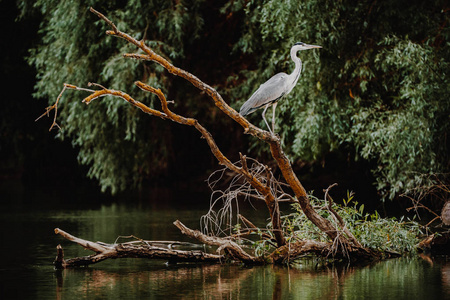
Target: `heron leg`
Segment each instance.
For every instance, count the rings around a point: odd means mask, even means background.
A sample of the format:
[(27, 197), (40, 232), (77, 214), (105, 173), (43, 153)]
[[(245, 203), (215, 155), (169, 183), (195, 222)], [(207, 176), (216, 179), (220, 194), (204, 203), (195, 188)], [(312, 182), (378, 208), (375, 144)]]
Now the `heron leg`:
[(273, 105), (272, 109), (273, 109), (272, 125), (272, 133), (275, 133), (275, 112), (277, 104), (277, 103), (276, 101)]
[(270, 105), (266, 105), (263, 111), (262, 115), (263, 119), (265, 122), (270, 132), (273, 133), (265, 117), (265, 114), (269, 106)]

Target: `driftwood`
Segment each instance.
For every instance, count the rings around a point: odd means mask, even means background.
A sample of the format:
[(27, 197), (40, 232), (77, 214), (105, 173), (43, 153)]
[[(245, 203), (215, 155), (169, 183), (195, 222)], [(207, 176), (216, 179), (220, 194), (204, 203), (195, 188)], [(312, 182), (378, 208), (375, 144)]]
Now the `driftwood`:
[(175, 226), (180, 229), (181, 232), (186, 235), (196, 239), (205, 244), (219, 247), (217, 251), (220, 253), (222, 249), (226, 253), (227, 257), (231, 259), (238, 260), (246, 264), (264, 264), (265, 262), (263, 258), (259, 257), (255, 257), (251, 255), (246, 252), (235, 242), (229, 239), (222, 238), (209, 236), (206, 235), (197, 230), (190, 229), (183, 224), (178, 220), (174, 222)]
[(287, 265), (299, 258), (310, 254), (314, 254), (318, 257), (326, 258), (330, 258), (334, 261), (338, 261), (340, 260), (357, 264), (372, 262), (384, 259), (388, 259), (401, 257), (403, 254), (393, 251), (386, 250), (384, 251), (379, 251), (358, 246), (346, 245), (345, 251), (336, 251), (333, 244), (331, 243), (320, 242), (312, 240), (304, 240), (293, 243), (277, 248), (270, 256), (272, 263), (276, 264)]
[(236, 261), (244, 263), (248, 265), (257, 265), (264, 264), (265, 260), (260, 257), (254, 257), (246, 252), (235, 242), (229, 239), (210, 236), (204, 234), (197, 230), (192, 230), (177, 220), (173, 223), (184, 234), (192, 238), (196, 239), (204, 244), (218, 247), (216, 252), (225, 254), (213, 254), (198, 250), (176, 250), (169, 247), (167, 248), (157, 247), (153, 245), (164, 244), (174, 245), (181, 244), (191, 244), (189, 243), (158, 241), (147, 241), (141, 240), (117, 244), (108, 244), (101, 242), (93, 242), (76, 237), (58, 228), (55, 229), (55, 233), (60, 235), (67, 239), (80, 245), (86, 249), (91, 250), (96, 254), (80, 257), (64, 260), (64, 253), (61, 245), (57, 245), (57, 256), (54, 262), (55, 268), (60, 269), (85, 266), (97, 263), (106, 259), (127, 258), (136, 258), (159, 259), (166, 260), (170, 263), (187, 262), (197, 262), (220, 263), (227, 261)]
[[(60, 235), (67, 239), (80, 245), (86, 249), (91, 250), (96, 254), (83, 257), (79, 257), (66, 260), (64, 258), (64, 253), (61, 245), (57, 245), (57, 256), (54, 262), (55, 268), (60, 269), (87, 266), (107, 259), (126, 258), (136, 258), (159, 259), (166, 260), (171, 263), (184, 262), (200, 262), (219, 263), (226, 258), (222, 255), (212, 254), (197, 250), (192, 250), (188, 251), (182, 250), (152, 246), (161, 242), (156, 241), (135, 241), (117, 244), (108, 244), (100, 242), (93, 242), (76, 237), (60, 229), (56, 228), (55, 233)], [(170, 244), (181, 244), (178, 242), (174, 242)]]

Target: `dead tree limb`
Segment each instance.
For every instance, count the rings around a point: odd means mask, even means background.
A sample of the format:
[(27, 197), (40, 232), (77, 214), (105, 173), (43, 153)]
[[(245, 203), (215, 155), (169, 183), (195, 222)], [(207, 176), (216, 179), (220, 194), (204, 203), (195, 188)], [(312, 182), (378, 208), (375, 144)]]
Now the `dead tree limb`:
[(307, 218), (323, 232), (329, 236), (332, 241), (337, 237), (337, 230), (330, 221), (320, 216), (312, 206), (309, 199), (305, 189), (296, 175), (293, 170), (290, 162), (288, 158), (282, 149), (280, 142), (273, 142), (271, 141), (269, 142), (272, 155), (276, 161), (286, 181), (292, 189), (301, 207)]
[(347, 252), (343, 253), (334, 251), (333, 244), (309, 240), (303, 240), (293, 243), (287, 244), (275, 250), (270, 257), (275, 264), (288, 264), (298, 258), (310, 254), (315, 254), (320, 257), (332, 257), (335, 259), (343, 259), (355, 262), (372, 261), (381, 259), (383, 256), (387, 258), (401, 256), (397, 253), (388, 251), (382, 252), (372, 250), (360, 247), (354, 247), (350, 245), (346, 249)]
[[(76, 237), (60, 229), (56, 228), (55, 233), (60, 235), (69, 240), (78, 244), (87, 249), (96, 253), (88, 256), (74, 258), (66, 260), (64, 258), (64, 253), (61, 245), (57, 245), (57, 256), (54, 262), (55, 268), (60, 269), (86, 266), (100, 262), (107, 259), (126, 258), (136, 258), (159, 259), (166, 260), (172, 263), (183, 262), (197, 262), (220, 263), (225, 261), (225, 256), (221, 255), (212, 254), (197, 250), (178, 250), (152, 246), (151, 244), (158, 244), (158, 241), (147, 241), (141, 242), (136, 241), (127, 243), (113, 244), (109, 245), (101, 242), (93, 242)], [(172, 242), (172, 244), (177, 244), (177, 242)]]
[(229, 239), (222, 238), (209, 236), (204, 234), (197, 230), (190, 229), (180, 222), (181, 221), (176, 220), (173, 224), (184, 234), (201, 242), (208, 245), (218, 246), (219, 247), (217, 251), (219, 252), (223, 250), (227, 256), (233, 259), (238, 260), (248, 265), (263, 264), (265, 263), (264, 259), (260, 257), (255, 257), (249, 254), (242, 249), (238, 244), (234, 242)]

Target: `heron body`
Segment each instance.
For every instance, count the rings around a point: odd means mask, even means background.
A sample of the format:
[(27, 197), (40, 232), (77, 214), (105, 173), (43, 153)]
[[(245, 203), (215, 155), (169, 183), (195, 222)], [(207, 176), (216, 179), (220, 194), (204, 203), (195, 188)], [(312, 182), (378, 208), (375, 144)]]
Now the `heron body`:
[[(259, 87), (247, 101), (242, 106), (239, 113), (243, 116), (246, 116), (264, 106), (264, 110), (262, 116), (267, 126), (272, 133), (274, 132), (275, 122), (275, 111), (277, 103), (281, 98), (291, 92), (295, 86), (300, 76), (302, 67), (302, 61), (297, 56), (297, 51), (316, 48), (321, 48), (321, 46), (309, 45), (301, 42), (295, 44), (290, 50), (291, 57), (295, 64), (295, 69), (290, 75), (282, 72), (273, 76)], [(266, 109), (273, 104), (272, 131), (265, 118)]]

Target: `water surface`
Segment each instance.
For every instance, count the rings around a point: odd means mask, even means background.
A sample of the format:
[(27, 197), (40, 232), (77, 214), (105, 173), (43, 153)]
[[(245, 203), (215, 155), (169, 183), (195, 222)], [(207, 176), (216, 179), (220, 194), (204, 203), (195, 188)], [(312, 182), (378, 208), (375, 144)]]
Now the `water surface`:
[[(0, 271), (0, 293), (3, 299), (431, 299), (450, 299), (450, 263), (417, 257), (390, 260), (363, 267), (352, 267), (346, 266), (323, 268), (315, 268), (314, 264), (306, 263), (295, 268), (269, 266), (252, 268), (233, 265), (184, 264), (167, 265), (165, 261), (153, 261), (141, 259), (129, 259), (107, 260), (87, 268), (55, 271), (52, 265), (56, 252), (55, 248), (59, 243), (64, 247), (66, 257), (84, 256), (92, 253), (54, 234), (53, 229), (58, 227), (80, 238), (111, 243), (120, 235), (133, 235), (150, 240), (175, 240), (195, 242), (181, 235), (172, 222), (178, 219), (191, 228), (199, 228), (199, 217), (206, 212), (209, 200), (199, 201), (192, 207), (189, 202), (176, 203), (169, 199), (172, 195), (157, 195), (146, 200), (121, 202), (107, 201), (104, 205), (93, 199), (79, 199), (75, 192), (54, 196), (48, 195), (48, 204), (33, 202), (33, 192), (29, 192), (19, 200), (14, 198), (14, 205), (2, 198), (0, 217), (1, 258)], [(247, 213), (256, 215), (266, 213), (250, 211)]]

